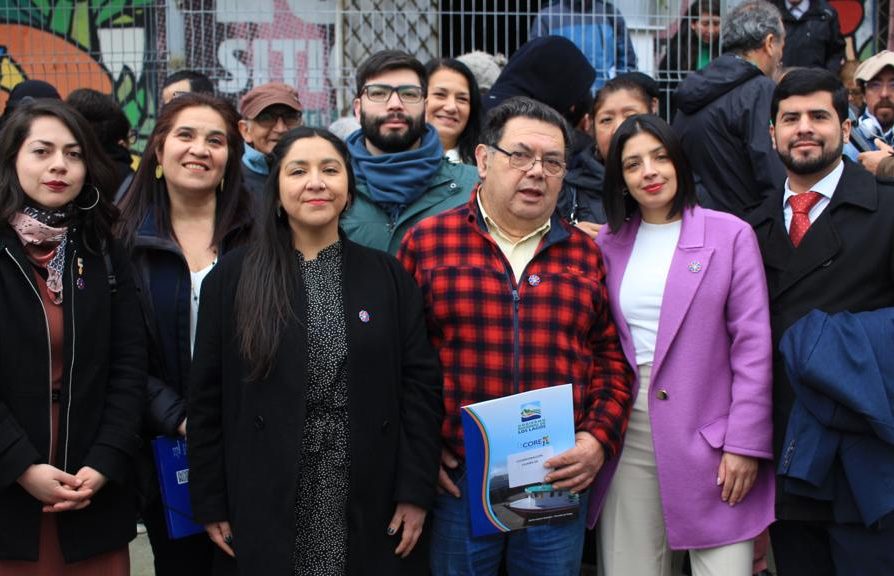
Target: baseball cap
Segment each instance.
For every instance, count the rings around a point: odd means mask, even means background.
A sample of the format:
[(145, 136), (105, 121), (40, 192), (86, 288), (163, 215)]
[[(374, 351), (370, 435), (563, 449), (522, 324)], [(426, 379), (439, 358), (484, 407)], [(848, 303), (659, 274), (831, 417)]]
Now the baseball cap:
[(267, 107), (278, 104), (286, 106), (296, 111), (301, 111), (302, 107), (296, 90), (290, 86), (282, 83), (269, 83), (255, 87), (243, 96), (240, 103), (240, 112), (243, 118), (253, 119)]

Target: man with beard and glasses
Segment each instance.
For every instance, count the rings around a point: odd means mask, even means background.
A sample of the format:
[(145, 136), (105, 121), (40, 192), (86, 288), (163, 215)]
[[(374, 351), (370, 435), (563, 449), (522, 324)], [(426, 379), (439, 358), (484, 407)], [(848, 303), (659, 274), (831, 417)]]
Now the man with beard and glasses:
[(858, 161), (868, 170), (873, 173), (878, 173), (879, 164), (891, 156), (894, 143), (894, 52), (885, 50), (863, 62), (854, 73), (855, 79), (862, 92), (866, 107), (852, 130), (853, 135), (851, 143), (845, 146), (844, 153), (853, 160)]
[(426, 70), (420, 61), (406, 53), (394, 50), (385, 50), (374, 54), (359, 67), (356, 77), (357, 93), (353, 103), (354, 112), (362, 127), (347, 138), (357, 182), (357, 194), (342, 219), (342, 227), (350, 239), (358, 243), (395, 254), (406, 231), (419, 221), (465, 203), (478, 180), (475, 168), (469, 165), (452, 163), (446, 160), (436, 129), (425, 123)]
[[(823, 69), (797, 69), (786, 74), (773, 93), (771, 137), (788, 174), (784, 187), (771, 195), (749, 217), (761, 246), (769, 289), (774, 358), (774, 453), (777, 463), (777, 521), (770, 530), (779, 576), (801, 575), (889, 574), (894, 562), (894, 530), (890, 521), (894, 503), (891, 445), (886, 455), (875, 455), (873, 466), (856, 465), (855, 455), (878, 440), (859, 417), (855, 429), (841, 430), (836, 420), (811, 422), (803, 408), (817, 398), (800, 393), (807, 365), (813, 366), (811, 378), (834, 378), (833, 372), (849, 365), (866, 368), (857, 362), (856, 350), (840, 349), (840, 357), (810, 358), (809, 353), (781, 354), (779, 344), (785, 332), (814, 310), (830, 313), (867, 311), (894, 306), (894, 185), (876, 180), (874, 176), (840, 155), (850, 133), (847, 91), (837, 78)], [(839, 385), (852, 391), (871, 379), (867, 377), (840, 380)], [(888, 484), (877, 493), (867, 489), (880, 481)], [(836, 412), (840, 421), (856, 416)], [(879, 521), (879, 509), (888, 520)], [(855, 395), (869, 394), (861, 387)]]

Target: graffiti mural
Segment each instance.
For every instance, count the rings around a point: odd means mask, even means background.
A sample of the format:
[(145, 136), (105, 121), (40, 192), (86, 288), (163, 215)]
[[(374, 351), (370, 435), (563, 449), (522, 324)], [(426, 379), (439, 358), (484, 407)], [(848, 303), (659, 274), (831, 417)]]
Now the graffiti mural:
[(0, 0), (0, 107), (4, 107), (9, 93), (16, 84), (26, 79), (41, 79), (52, 83), (64, 98), (73, 90), (80, 87), (92, 88), (114, 96), (121, 105), (133, 126), (142, 127), (154, 114), (154, 102), (150, 97), (144, 72), (147, 0)]
[(874, 37), (874, 23), (866, 15), (877, 14), (877, 0), (830, 0), (829, 4), (834, 7), (838, 14), (841, 31), (847, 43), (846, 52), (846, 58), (862, 60), (873, 54), (878, 50), (884, 48), (884, 44), (880, 45), (873, 41)]

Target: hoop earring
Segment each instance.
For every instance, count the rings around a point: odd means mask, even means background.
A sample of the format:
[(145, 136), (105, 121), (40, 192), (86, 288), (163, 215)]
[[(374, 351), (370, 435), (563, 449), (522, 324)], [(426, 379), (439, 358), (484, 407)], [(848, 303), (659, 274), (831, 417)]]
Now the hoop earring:
[(89, 185), (94, 191), (96, 195), (95, 201), (88, 207), (79, 206), (76, 202), (75, 205), (79, 209), (83, 211), (88, 211), (92, 209), (97, 206), (100, 199), (100, 193), (98, 189), (95, 185)]
[(163, 176), (163, 168), (161, 164), (158, 164), (155, 169), (155, 173), (154, 173), (156, 181), (157, 180), (161, 180)]

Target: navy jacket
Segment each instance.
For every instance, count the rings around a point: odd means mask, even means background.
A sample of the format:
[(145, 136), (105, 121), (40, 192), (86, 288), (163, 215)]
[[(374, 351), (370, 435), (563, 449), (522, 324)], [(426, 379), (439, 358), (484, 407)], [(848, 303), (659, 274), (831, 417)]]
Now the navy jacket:
[(770, 106), (775, 83), (750, 62), (729, 52), (717, 58), (707, 67), (691, 74), (683, 81), (675, 94), (675, 100), (678, 110), (673, 122), (673, 128), (682, 141), (683, 147), (694, 173), (697, 185), (707, 193), (706, 207), (731, 213), (744, 219), (747, 213), (775, 190), (781, 190), (785, 180), (785, 170), (772, 145), (769, 134)]
[(783, 64), (787, 67), (811, 67), (824, 68), (837, 76), (845, 56), (845, 42), (842, 36), (837, 12), (824, 0), (811, 0), (809, 9), (798, 20), (786, 9), (785, 0), (775, 0), (774, 3), (781, 12), (785, 29), (785, 42), (783, 56)]
[(815, 310), (786, 330), (780, 345), (790, 383), (796, 395), (785, 436), (783, 454), (778, 466), (778, 474), (785, 478), (783, 486), (787, 492), (822, 500), (832, 500), (836, 520), (840, 522), (861, 522), (869, 526), (894, 511), (894, 417), (894, 356), (890, 353), (894, 338), (894, 307), (870, 312), (829, 314)]

